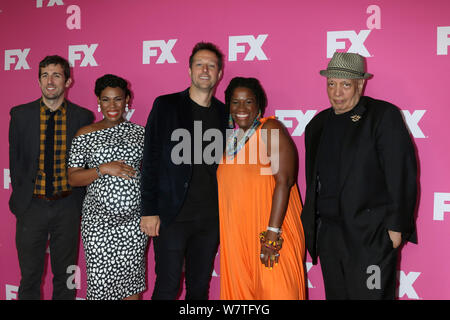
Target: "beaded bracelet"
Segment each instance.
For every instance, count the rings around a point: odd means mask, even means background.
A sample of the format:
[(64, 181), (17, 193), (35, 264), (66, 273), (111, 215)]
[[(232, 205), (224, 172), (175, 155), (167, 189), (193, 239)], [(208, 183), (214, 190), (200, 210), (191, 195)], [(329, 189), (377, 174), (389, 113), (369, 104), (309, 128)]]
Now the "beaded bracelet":
[(280, 234), (278, 237), (276, 241), (266, 239), (266, 235), (267, 233), (266, 231), (262, 231), (259, 236), (261, 245), (263, 245), (267, 248), (278, 252), (282, 247), (283, 241), (284, 241)]

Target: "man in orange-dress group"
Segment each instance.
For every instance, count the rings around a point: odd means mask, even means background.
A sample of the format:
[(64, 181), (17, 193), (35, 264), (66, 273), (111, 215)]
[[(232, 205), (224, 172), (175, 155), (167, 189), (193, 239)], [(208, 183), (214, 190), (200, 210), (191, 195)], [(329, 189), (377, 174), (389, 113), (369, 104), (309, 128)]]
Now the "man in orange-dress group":
[(414, 146), (399, 109), (390, 103), (362, 95), (365, 80), (372, 76), (365, 72), (364, 58), (358, 54), (336, 52), (326, 68), (319, 73), (326, 77), (327, 92), (332, 107), (321, 112), (307, 125), (305, 133), (306, 189), (305, 203), (302, 216), (307, 248), (315, 264), (320, 260), (327, 299), (395, 299), (398, 248), (402, 241), (416, 242), (414, 214), (417, 194), (417, 165)]
[(9, 203), (10, 209), (17, 219), (16, 230), (16, 243), (21, 274), (18, 298), (29, 300), (40, 299), (42, 275), (44, 271), (46, 246), (49, 239), (51, 265), (53, 276), (53, 299), (75, 299), (76, 290), (67, 286), (68, 277), (67, 268), (76, 264), (78, 253), (80, 217), (84, 188), (72, 188), (68, 183), (66, 161), (73, 137), (79, 128), (92, 123), (94, 116), (91, 111), (76, 105), (65, 99), (65, 93), (72, 83), (69, 62), (60, 56), (52, 55), (44, 58), (39, 65), (39, 85), (43, 96), (35, 101), (12, 108), (9, 132), (9, 154), (12, 191)]
[[(216, 172), (218, 161), (211, 164), (205, 161), (202, 156), (206, 145), (195, 145), (195, 135), (203, 137), (205, 131), (218, 128), (224, 138), (227, 119), (224, 105), (213, 96), (217, 85), (222, 75), (223, 65), (223, 55), (215, 45), (201, 42), (194, 47), (189, 63), (190, 87), (184, 91), (158, 97), (154, 103), (146, 125), (142, 177), (142, 209), (141, 230), (153, 238), (155, 257), (155, 265), (156, 281), (152, 299), (175, 299), (179, 291), (183, 265), (185, 260), (186, 299), (207, 299), (212, 271), (219, 241), (218, 202)], [(186, 162), (180, 163), (171, 157), (177, 144), (172, 137), (175, 130), (188, 132), (194, 144)], [(217, 154), (218, 160), (222, 154)]]

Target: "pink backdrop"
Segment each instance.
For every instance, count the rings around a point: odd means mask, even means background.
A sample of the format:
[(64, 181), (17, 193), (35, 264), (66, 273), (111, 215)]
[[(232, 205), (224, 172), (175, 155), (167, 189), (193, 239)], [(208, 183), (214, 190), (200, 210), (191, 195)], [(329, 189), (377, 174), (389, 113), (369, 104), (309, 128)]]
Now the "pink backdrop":
[[(259, 78), (266, 90), (269, 102), (268, 115), (277, 115), (290, 130), (302, 160), (304, 152), (303, 128), (315, 113), (329, 106), (325, 89), (325, 80), (317, 72), (325, 67), (333, 51), (354, 51), (367, 56), (368, 72), (375, 74), (367, 84), (366, 95), (390, 101), (402, 109), (418, 150), (421, 190), (417, 222), (419, 244), (404, 246), (398, 273), (398, 295), (400, 299), (450, 299), (450, 276), (448, 272), (450, 263), (450, 153), (447, 146), (450, 135), (447, 80), (450, 69), (450, 2), (446, 0), (370, 0), (343, 0), (301, 1), (297, 0), (219, 1), (193, 0), (189, 1), (105, 0), (0, 0), (0, 52), (4, 59), (0, 61), (1, 112), (0, 125), (0, 160), (4, 181), (0, 194), (0, 299), (16, 299), (20, 276), (15, 245), (15, 217), (9, 212), (8, 201), (10, 194), (8, 151), (9, 110), (12, 106), (33, 100), (41, 96), (38, 84), (38, 63), (46, 54), (59, 54), (74, 62), (73, 74), (74, 82), (68, 94), (69, 99), (96, 112), (96, 98), (93, 91), (95, 79), (106, 73), (114, 73), (129, 80), (134, 96), (132, 103), (135, 111), (130, 120), (144, 126), (154, 98), (159, 95), (183, 90), (189, 86), (188, 57), (194, 44), (200, 40), (215, 42), (226, 55), (224, 76), (215, 95), (223, 101), (225, 87), (231, 78), (239, 75)], [(324, 293), (320, 267), (312, 266), (307, 256), (309, 299), (324, 299)], [(85, 299), (86, 283), (84, 254), (80, 244), (79, 266), (81, 287), (76, 296)], [(148, 255), (148, 289), (144, 295), (145, 300), (150, 298), (154, 281), (152, 247)], [(211, 285), (211, 299), (219, 299), (219, 262), (217, 257)], [(48, 263), (43, 288), (44, 298), (51, 298), (51, 271)], [(299, 187), (304, 197), (304, 168), (302, 162), (299, 173)]]

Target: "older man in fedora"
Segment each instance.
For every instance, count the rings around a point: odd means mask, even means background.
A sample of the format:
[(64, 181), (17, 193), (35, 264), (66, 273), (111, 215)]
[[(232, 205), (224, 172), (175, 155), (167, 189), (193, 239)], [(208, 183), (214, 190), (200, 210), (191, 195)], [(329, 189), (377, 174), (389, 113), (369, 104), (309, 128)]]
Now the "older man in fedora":
[(327, 299), (395, 299), (396, 269), (399, 247), (404, 240), (417, 243), (414, 218), (417, 194), (417, 167), (414, 146), (399, 109), (390, 103), (362, 95), (365, 81), (373, 75), (365, 72), (365, 62), (363, 57), (354, 53), (342, 53), (336, 52), (326, 68), (319, 73), (326, 78), (327, 92), (331, 106), (314, 117), (305, 129), (305, 146), (306, 194), (302, 217), (307, 247), (314, 264), (320, 259)]

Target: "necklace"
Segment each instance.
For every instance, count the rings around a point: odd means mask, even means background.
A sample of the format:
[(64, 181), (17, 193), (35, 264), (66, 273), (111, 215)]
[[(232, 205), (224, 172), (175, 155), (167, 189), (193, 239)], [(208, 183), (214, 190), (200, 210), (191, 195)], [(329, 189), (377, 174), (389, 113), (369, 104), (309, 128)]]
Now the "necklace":
[(261, 124), (260, 119), (260, 117), (256, 117), (251, 126), (244, 134), (239, 140), (238, 136), (243, 134), (242, 133), (243, 129), (236, 129), (227, 140), (226, 151), (227, 156), (232, 157), (232, 158), (239, 152)]

